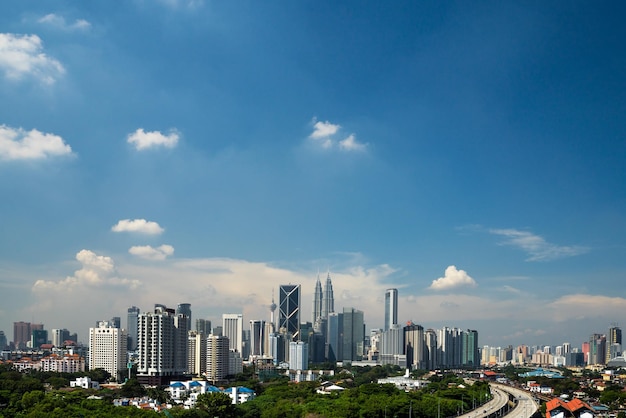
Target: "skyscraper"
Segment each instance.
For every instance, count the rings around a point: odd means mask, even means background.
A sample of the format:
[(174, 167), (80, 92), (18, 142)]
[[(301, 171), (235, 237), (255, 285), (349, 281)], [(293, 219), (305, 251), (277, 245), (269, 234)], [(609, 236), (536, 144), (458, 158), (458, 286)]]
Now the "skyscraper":
[[(169, 309), (163, 305), (156, 304), (153, 312), (138, 314), (138, 349), (139, 353), (138, 368), (138, 378), (143, 384), (160, 385), (171, 378), (179, 377), (185, 373), (187, 367), (186, 360), (187, 346), (186, 348), (187, 334), (183, 336), (176, 326), (182, 324), (175, 313), (174, 309)], [(184, 336), (184, 350), (185, 355), (181, 356), (175, 353), (181, 345), (179, 339)]]
[(343, 313), (337, 313), (333, 312), (328, 314), (328, 327), (327, 340), (326, 357), (329, 362), (343, 361), (343, 336), (344, 332), (343, 327)]
[(27, 343), (31, 340), (31, 322), (26, 322), (21, 321), (19, 322), (14, 322), (14, 335), (13, 340), (14, 344), (17, 349), (21, 349), (25, 348)]
[(211, 321), (206, 319), (198, 318), (195, 322), (195, 329), (198, 333), (202, 333), (206, 336), (210, 334), (211, 334)]
[(318, 318), (322, 316), (323, 304), (323, 299), (322, 286), (319, 277), (319, 272), (318, 274), (314, 292), (313, 299), (312, 319), (312, 323), (315, 324)]
[(362, 360), (364, 348), (365, 331), (364, 324), (364, 312), (353, 308), (343, 308), (343, 361), (355, 361)]
[(328, 272), (324, 289), (322, 301), (322, 317), (326, 319), (330, 313), (334, 312), (334, 299), (333, 288), (330, 273)]
[(394, 288), (386, 289), (385, 296), (385, 318), (384, 329), (385, 331), (391, 329), (393, 325), (398, 325), (398, 290)]
[(207, 357), (207, 335), (202, 332), (196, 331), (191, 331), (188, 333), (187, 344), (187, 372), (195, 376), (202, 376), (206, 371)]
[(622, 332), (617, 324), (611, 324), (613, 325), (609, 328), (609, 332), (607, 336), (607, 351), (606, 360), (607, 362), (611, 359), (621, 354), (622, 338)]
[(206, 370), (206, 374), (207, 380), (214, 383), (224, 379), (229, 374), (229, 355), (230, 351), (229, 346), (229, 337), (213, 335), (208, 335), (206, 342), (207, 351), (206, 358), (207, 363)]
[(243, 351), (243, 314), (222, 314), (223, 323), (222, 328), (222, 335), (228, 338), (229, 342), (229, 349), (238, 351), (241, 354)]
[(425, 349), (424, 345), (425, 341), (424, 329), (422, 326), (411, 323), (403, 328), (404, 334), (404, 343), (407, 367), (413, 370), (426, 368)]
[(308, 360), (309, 356), (308, 349), (308, 343), (301, 341), (293, 341), (289, 343), (289, 368), (293, 370), (308, 370)]
[(278, 329), (284, 328), (287, 333), (291, 335), (292, 340), (296, 341), (300, 340), (300, 285), (290, 285), (280, 285), (279, 290), (279, 320)]
[(264, 336), (265, 326), (265, 321), (261, 320), (250, 320), (250, 355), (255, 356), (260, 356), (264, 354), (263, 349)]
[(118, 372), (126, 368), (127, 340), (127, 334), (126, 330), (116, 327), (111, 322), (101, 321), (98, 327), (89, 329), (89, 370), (100, 368), (106, 370), (111, 376), (117, 380), (119, 379)]
[(133, 306), (128, 308), (127, 313), (127, 322), (128, 344), (128, 351), (135, 351), (137, 348), (138, 328), (138, 315), (140, 314), (140, 310), (137, 306)]

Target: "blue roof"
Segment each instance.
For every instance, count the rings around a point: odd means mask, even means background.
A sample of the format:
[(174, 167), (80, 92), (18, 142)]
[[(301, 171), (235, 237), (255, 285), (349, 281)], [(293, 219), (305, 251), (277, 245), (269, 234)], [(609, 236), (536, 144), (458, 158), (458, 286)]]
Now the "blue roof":
[(185, 385), (183, 383), (179, 382), (174, 382), (170, 384), (170, 387), (177, 387), (175, 388), (185, 387)]
[(192, 381), (190, 384), (190, 386), (196, 387), (198, 386), (202, 386), (200, 382), (196, 381)]
[(221, 392), (221, 390), (214, 386), (210, 385), (206, 387), (207, 392)]

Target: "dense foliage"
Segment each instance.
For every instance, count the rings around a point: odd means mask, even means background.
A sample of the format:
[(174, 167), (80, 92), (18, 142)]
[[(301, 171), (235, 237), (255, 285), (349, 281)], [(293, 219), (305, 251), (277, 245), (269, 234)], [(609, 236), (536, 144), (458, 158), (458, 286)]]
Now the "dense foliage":
[(115, 397), (149, 396), (166, 401), (166, 392), (152, 388), (145, 389), (132, 378), (119, 391), (71, 389), (64, 387), (71, 377), (58, 374), (22, 373), (12, 370), (7, 366), (0, 365), (0, 417), (142, 417), (157, 416), (197, 418), (212, 417), (342, 417), (406, 417), (410, 414), (415, 417), (454, 416), (471, 408), (473, 403), (484, 401), (488, 393), (488, 385), (482, 381), (472, 385), (464, 385), (463, 380), (451, 375), (434, 377), (422, 391), (402, 392), (392, 384), (380, 385), (376, 383), (377, 379), (399, 371), (379, 366), (360, 368), (351, 368), (333, 376), (337, 383), (347, 388), (343, 391), (323, 395), (316, 392), (319, 382), (289, 383), (280, 378), (263, 384), (254, 381), (248, 373), (239, 377), (239, 382), (253, 383), (258, 394), (256, 399), (240, 405), (232, 405), (228, 396), (224, 394), (205, 394), (198, 397), (197, 408), (189, 411), (177, 406), (164, 413), (142, 410), (133, 406), (115, 407), (112, 402)]

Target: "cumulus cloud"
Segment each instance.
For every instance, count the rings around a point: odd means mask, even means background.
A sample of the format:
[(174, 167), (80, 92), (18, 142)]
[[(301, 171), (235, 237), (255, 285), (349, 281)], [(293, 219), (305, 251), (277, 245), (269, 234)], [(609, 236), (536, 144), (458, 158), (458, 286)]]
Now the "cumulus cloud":
[(143, 150), (160, 147), (172, 148), (176, 146), (180, 137), (179, 133), (174, 128), (166, 135), (158, 131), (154, 131), (146, 132), (141, 128), (128, 135), (127, 142), (135, 146), (136, 150)]
[(334, 124), (328, 121), (316, 121), (314, 118), (313, 131), (309, 136), (309, 139), (318, 146), (324, 149), (330, 149), (336, 147), (341, 150), (346, 152), (363, 151), (367, 148), (367, 144), (357, 142), (355, 134), (351, 134), (343, 139), (337, 139), (338, 133), (341, 128), (339, 124)]
[(0, 71), (2, 71), (7, 79), (14, 81), (18, 81), (28, 76), (48, 85), (54, 84), (66, 71), (59, 61), (46, 55), (43, 51), (43, 44), (41, 39), (36, 35), (23, 35), (7, 33), (0, 33)]
[(156, 235), (160, 234), (165, 230), (156, 222), (151, 221), (147, 221), (144, 219), (125, 219), (120, 221), (110, 229), (114, 232), (133, 232), (145, 234), (150, 235)]
[(41, 132), (35, 129), (26, 131), (21, 128), (12, 128), (5, 125), (0, 125), (0, 160), (30, 160), (43, 159), (55, 156), (72, 155), (71, 147), (64, 142), (63, 138), (53, 134)]
[(530, 256), (525, 261), (547, 261), (579, 255), (589, 251), (589, 247), (575, 246), (561, 246), (547, 242), (544, 238), (527, 231), (522, 231), (514, 229), (491, 229), (489, 233), (502, 236), (507, 239), (500, 244), (512, 246), (519, 248), (526, 252)]
[(340, 149), (344, 150), (345, 151), (364, 151), (366, 148), (366, 144), (360, 143), (356, 141), (356, 138), (354, 134), (350, 134), (346, 139), (340, 141), (339, 144)]
[(457, 269), (454, 265), (451, 265), (446, 268), (444, 276), (433, 281), (429, 288), (435, 290), (444, 290), (461, 287), (474, 287), (477, 285), (474, 279), (468, 275), (466, 271)]
[(34, 284), (32, 289), (36, 292), (57, 291), (71, 291), (83, 288), (98, 288), (106, 286), (111, 286), (128, 288), (133, 289), (137, 288), (141, 283), (136, 280), (130, 280), (118, 277), (113, 260), (110, 257), (98, 255), (92, 251), (84, 249), (76, 254), (76, 259), (82, 266), (79, 270), (75, 271), (73, 276), (67, 276), (64, 280), (56, 281), (37, 280)]
[(68, 23), (64, 17), (60, 15), (54, 13), (50, 13), (42, 17), (37, 20), (38, 23), (44, 24), (66, 31), (84, 30), (88, 30), (91, 26), (89, 22), (83, 19), (76, 19), (73, 23)]
[(131, 254), (144, 259), (151, 260), (165, 260), (169, 256), (173, 255), (174, 251), (174, 247), (173, 246), (165, 244), (155, 248), (149, 245), (143, 246), (133, 246), (127, 251)]

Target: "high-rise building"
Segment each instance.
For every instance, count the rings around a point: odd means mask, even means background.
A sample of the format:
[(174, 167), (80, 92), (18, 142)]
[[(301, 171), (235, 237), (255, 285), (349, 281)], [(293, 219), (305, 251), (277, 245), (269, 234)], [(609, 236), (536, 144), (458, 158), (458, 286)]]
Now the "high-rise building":
[(343, 361), (343, 336), (344, 332), (343, 327), (343, 313), (331, 312), (328, 316), (328, 324), (327, 341), (326, 356), (329, 362)]
[(206, 372), (207, 358), (207, 336), (203, 332), (193, 331), (188, 332), (187, 345), (187, 362), (188, 360), (187, 369), (188, 373), (195, 376), (201, 376)]
[(362, 360), (364, 348), (365, 331), (364, 316), (364, 312), (353, 308), (343, 308), (343, 361), (357, 361)]
[[(462, 366), (478, 367), (480, 364), (480, 359), (478, 351), (478, 332), (475, 330), (471, 330), (467, 329), (469, 330), (463, 332), (462, 337), (463, 344), (462, 345)], [(511, 347), (511, 358), (513, 351)]]
[(606, 364), (606, 336), (599, 334), (593, 334), (590, 338), (589, 342), (589, 346), (588, 365), (595, 365)]
[(223, 314), (222, 317), (223, 322), (222, 329), (222, 336), (228, 337), (230, 349), (238, 351), (241, 354), (243, 351), (243, 314)]
[[(434, 329), (430, 328), (424, 331), (424, 345), (425, 355), (426, 369), (431, 370), (436, 369), (439, 362), (438, 358), (437, 339), (437, 335)], [(478, 364), (480, 364), (480, 359), (478, 359)]]
[(63, 347), (66, 340), (70, 340), (70, 332), (66, 329), (52, 329), (51, 332), (51, 341), (53, 346), (58, 347)]
[(424, 328), (420, 325), (411, 323), (403, 328), (404, 334), (404, 343), (407, 366), (413, 370), (418, 369), (425, 369), (428, 362), (425, 356), (425, 339)]
[(403, 329), (397, 324), (392, 326), (389, 330), (383, 331), (381, 335), (380, 348), (380, 360), (381, 364), (389, 364), (398, 365), (399, 357), (404, 354), (403, 339), (404, 338)]
[(212, 324), (210, 320), (200, 318), (195, 320), (195, 330), (199, 333), (203, 333), (207, 337), (210, 333), (211, 335), (212, 328)]
[(14, 322), (14, 326), (13, 343), (17, 349), (21, 349), (26, 348), (27, 343), (31, 341), (31, 322), (25, 322), (21, 321), (19, 322)]
[(263, 349), (264, 336), (265, 326), (265, 320), (250, 320), (250, 356), (260, 356), (264, 354)]
[(324, 289), (322, 303), (322, 316), (325, 320), (330, 313), (334, 312), (334, 299), (333, 288), (330, 273), (328, 272)]
[(43, 344), (47, 344), (48, 342), (48, 334), (47, 330), (41, 329), (32, 329), (31, 346), (31, 347), (35, 349), (39, 349)]
[(229, 361), (230, 345), (228, 337), (215, 335), (209, 335), (206, 340), (207, 353), (206, 356), (206, 374), (207, 380), (214, 383), (222, 380), (229, 374)]
[(8, 346), (8, 341), (4, 331), (0, 331), (0, 351), (3, 350), (5, 350)]
[(119, 381), (121, 377), (117, 375), (126, 368), (127, 342), (127, 334), (126, 330), (113, 326), (115, 324), (105, 321), (101, 321), (98, 327), (89, 329), (89, 370), (100, 368), (105, 370), (110, 373), (111, 377)]
[(309, 356), (308, 349), (308, 343), (301, 341), (292, 341), (289, 345), (289, 368), (293, 370), (308, 370), (308, 360)]
[(192, 324), (192, 317), (191, 304), (189, 303), (181, 303), (177, 305), (176, 314), (179, 315), (184, 315), (188, 323), (186, 327), (189, 330), (191, 330)]
[(318, 318), (322, 316), (323, 304), (323, 297), (322, 286), (320, 281), (319, 274), (318, 274), (313, 297), (312, 321), (314, 325)]
[(607, 337), (607, 349), (606, 360), (607, 362), (613, 358), (621, 354), (622, 338), (622, 332), (617, 324), (613, 324), (609, 329)]
[(190, 304), (181, 304), (186, 306), (186, 308), (181, 310), (179, 304), (179, 307), (174, 318), (175, 336), (175, 346), (174, 355), (175, 369), (187, 371), (188, 361), (188, 334), (190, 330), (191, 322), (190, 314), (191, 316)]
[(391, 329), (392, 326), (398, 324), (398, 290), (394, 288), (386, 289), (385, 296), (385, 318), (384, 329), (385, 331)]
[(287, 334), (291, 335), (292, 340), (296, 341), (300, 340), (300, 285), (290, 285), (281, 285), (279, 288), (279, 320), (278, 329), (284, 328)]
[(117, 317), (112, 317), (110, 321), (109, 322), (112, 327), (117, 328), (121, 328), (121, 318), (116, 316)]
[(178, 378), (184, 374), (187, 367), (186, 357), (187, 349), (186, 345), (187, 339), (186, 331), (184, 337), (183, 357), (175, 355), (180, 343), (181, 333), (176, 326), (181, 324), (173, 308), (169, 309), (163, 305), (156, 304), (153, 312), (138, 314), (138, 349), (139, 353), (138, 368), (138, 379), (143, 383), (154, 385), (159, 385), (173, 378)]
[(138, 317), (140, 313), (140, 309), (136, 306), (128, 307), (127, 314), (127, 322), (128, 344), (128, 351), (134, 351), (137, 349), (138, 329)]

